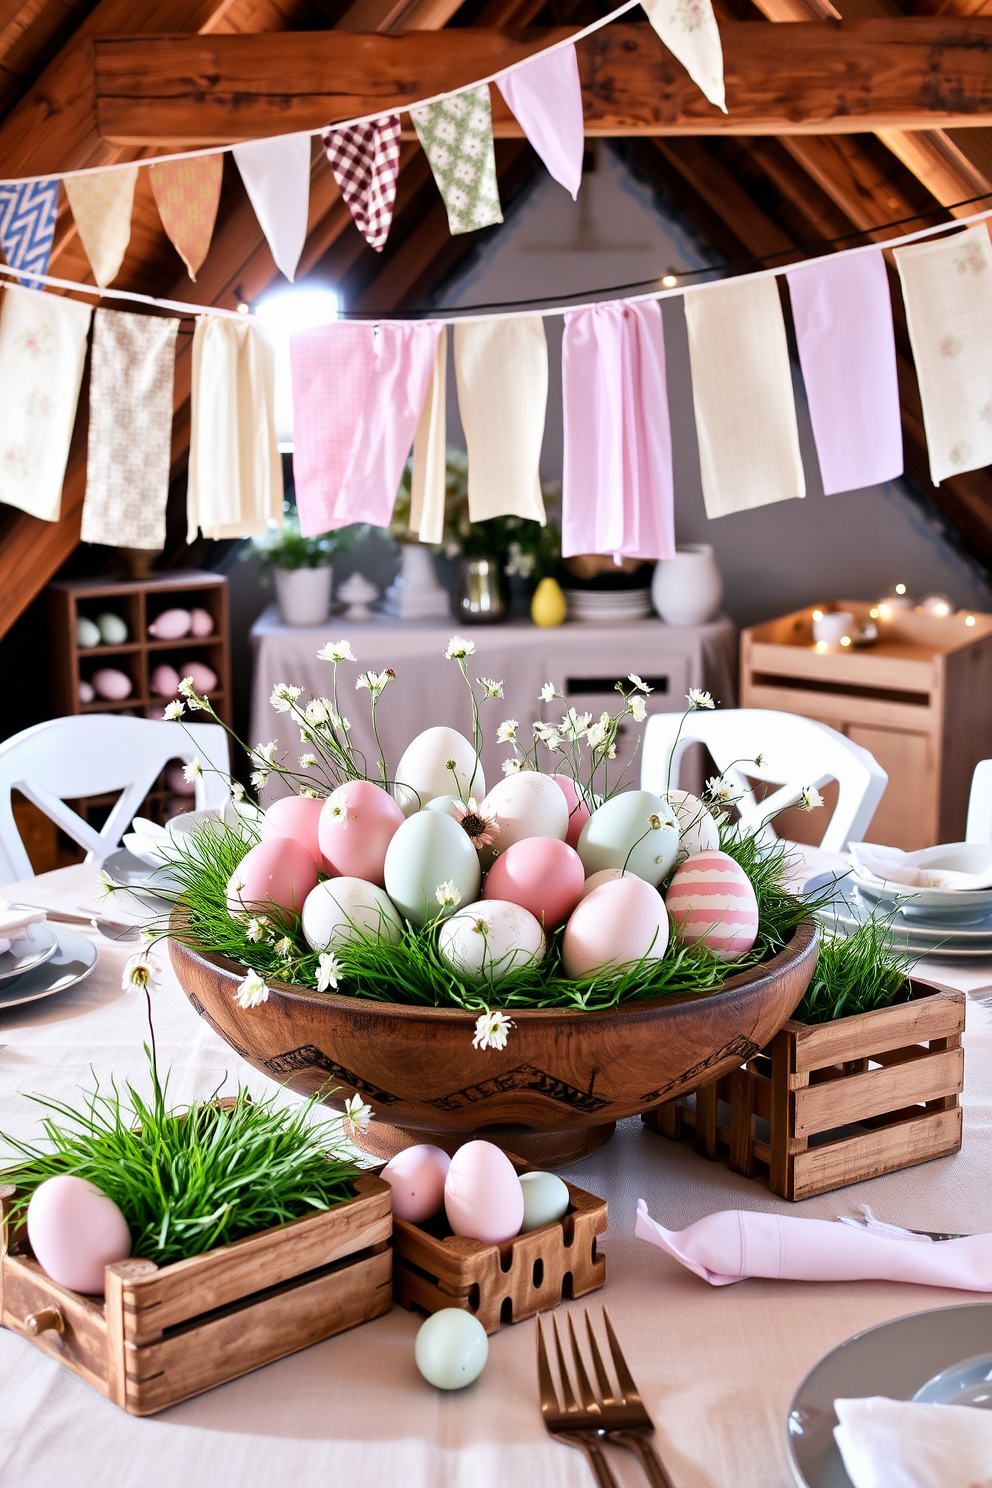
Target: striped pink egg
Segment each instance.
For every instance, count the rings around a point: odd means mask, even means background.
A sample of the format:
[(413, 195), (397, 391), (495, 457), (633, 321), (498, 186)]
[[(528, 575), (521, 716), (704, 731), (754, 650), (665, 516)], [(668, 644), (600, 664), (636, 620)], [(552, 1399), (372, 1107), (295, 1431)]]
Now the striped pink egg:
[(668, 915), (684, 944), (704, 944), (722, 960), (733, 961), (744, 955), (753, 947), (758, 932), (758, 907), (753, 887), (744, 871), (731, 856), (720, 850), (706, 850), (691, 855), (675, 872), (665, 898)]

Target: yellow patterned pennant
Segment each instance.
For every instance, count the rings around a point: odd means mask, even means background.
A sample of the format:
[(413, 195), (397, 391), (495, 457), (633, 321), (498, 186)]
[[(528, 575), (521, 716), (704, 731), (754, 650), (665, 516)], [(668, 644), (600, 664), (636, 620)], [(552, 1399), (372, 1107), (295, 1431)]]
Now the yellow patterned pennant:
[(153, 164), (150, 171), (153, 192), (166, 233), (183, 260), (193, 281), (207, 254), (213, 233), (219, 201), (223, 168), (223, 155), (219, 153)]
[(132, 167), (79, 176), (63, 178), (66, 192), (81, 242), (89, 260), (97, 285), (104, 286), (110, 284), (118, 273), (130, 239), (133, 198), (138, 169)]

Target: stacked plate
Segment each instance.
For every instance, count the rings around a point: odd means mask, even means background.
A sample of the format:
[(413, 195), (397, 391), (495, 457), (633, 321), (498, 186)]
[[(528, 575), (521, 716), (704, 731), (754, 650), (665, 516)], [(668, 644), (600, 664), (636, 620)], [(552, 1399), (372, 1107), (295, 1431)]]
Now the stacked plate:
[(57, 928), (47, 923), (32, 925), (28, 936), (13, 943), (8, 951), (0, 955), (0, 1011), (49, 996), (68, 988), (86, 977), (96, 964), (97, 954), (95, 946), (83, 936), (61, 925)]
[[(992, 910), (980, 919), (963, 923), (937, 915), (929, 916), (924, 908), (915, 905), (910, 913), (908, 900), (894, 916), (889, 933), (891, 942), (896, 947), (914, 952), (921, 957), (932, 954), (947, 958), (992, 958)], [(892, 910), (892, 903), (869, 896), (854, 879), (852, 873), (837, 881), (832, 902), (821, 913), (827, 928), (838, 934), (850, 934), (875, 911), (883, 914)], [(834, 881), (834, 874), (823, 873), (809, 880), (804, 887), (807, 893), (820, 893)]]
[(590, 590), (569, 589), (565, 591), (568, 617), (570, 621), (590, 623), (624, 623), (644, 618), (652, 613), (650, 589), (640, 588), (623, 590)]

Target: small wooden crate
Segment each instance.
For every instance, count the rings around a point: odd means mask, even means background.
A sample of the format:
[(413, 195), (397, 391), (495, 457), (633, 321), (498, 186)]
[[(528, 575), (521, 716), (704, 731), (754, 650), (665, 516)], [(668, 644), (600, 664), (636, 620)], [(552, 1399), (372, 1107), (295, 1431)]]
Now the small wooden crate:
[(790, 1020), (762, 1052), (737, 1071), (697, 1090), (691, 1104), (687, 1093), (644, 1115), (643, 1121), (666, 1136), (693, 1140), (696, 1150), (713, 1159), (724, 1158), (733, 1171), (765, 1180), (773, 1193), (791, 1200), (803, 1199), (959, 1151), (962, 1139), (962, 1115), (959, 1103), (964, 1074), (965, 996), (913, 978), (910, 999), (880, 1010), (813, 1026)]
[(444, 1308), (458, 1308), (474, 1313), (490, 1335), (498, 1331), (502, 1322), (515, 1323), (557, 1305), (561, 1300), (581, 1297), (605, 1284), (606, 1261), (597, 1251), (597, 1237), (607, 1229), (607, 1202), (569, 1184), (570, 1209), (561, 1220), (497, 1245), (451, 1234), (442, 1216), (427, 1228), (394, 1218), (394, 1295), (403, 1306), (429, 1315)]
[(355, 1198), (333, 1208), (164, 1267), (135, 1258), (106, 1267), (106, 1299), (80, 1295), (49, 1279), (28, 1251), (23, 1230), (15, 1231), (6, 1216), (16, 1191), (9, 1186), (0, 1190), (4, 1241), (0, 1254), (0, 1321), (66, 1366), (132, 1415), (149, 1415), (388, 1311), (392, 1304), (391, 1189), (380, 1179), (367, 1173), (355, 1180)]

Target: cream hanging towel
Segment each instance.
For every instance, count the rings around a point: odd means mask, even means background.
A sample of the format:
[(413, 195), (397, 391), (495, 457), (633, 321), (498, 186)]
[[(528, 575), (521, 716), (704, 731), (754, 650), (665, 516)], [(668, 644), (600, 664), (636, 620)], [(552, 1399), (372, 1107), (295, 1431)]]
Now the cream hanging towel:
[(130, 240), (133, 199), (138, 170), (137, 166), (76, 177), (68, 176), (62, 180), (79, 236), (92, 268), (96, 282), (100, 287), (110, 285), (119, 271)]
[(166, 509), (169, 485), (176, 338), (180, 320), (99, 309), (95, 313), (89, 389), (90, 416), (88, 438), (87, 486), (82, 518), (81, 541), (122, 548), (163, 549), (166, 538)]
[(547, 345), (541, 316), (457, 323), (454, 334), (455, 366), (460, 413), (468, 451), (468, 493), (470, 521), (475, 522), (509, 514), (546, 523), (539, 473), (539, 464), (544, 432), (548, 385)]
[(778, 290), (774, 277), (738, 279), (685, 292), (684, 301), (688, 331), (694, 406), (704, 500), (709, 519), (805, 495), (790, 363)]
[(446, 399), (447, 377), (447, 327), (442, 325), (435, 355), (433, 375), (424, 402), (415, 436), (411, 490), (410, 531), (418, 535), (421, 542), (439, 544), (443, 538), (446, 490)]
[(932, 481), (936, 485), (951, 475), (992, 464), (992, 248), (986, 226), (981, 223), (957, 235), (894, 250), (902, 284), (909, 331), (920, 390)]
[(188, 489), (188, 541), (194, 541), (198, 526), (205, 537), (218, 539), (264, 534), (270, 521), (282, 523), (283, 482), (281, 460), (277, 446), (274, 412), (274, 357), (270, 346), (251, 322), (213, 315), (199, 318), (193, 340), (191, 419)]
[(6, 289), (0, 314), (0, 501), (47, 521), (59, 520), (61, 494), (84, 366), (92, 307), (64, 297), (13, 286)]

